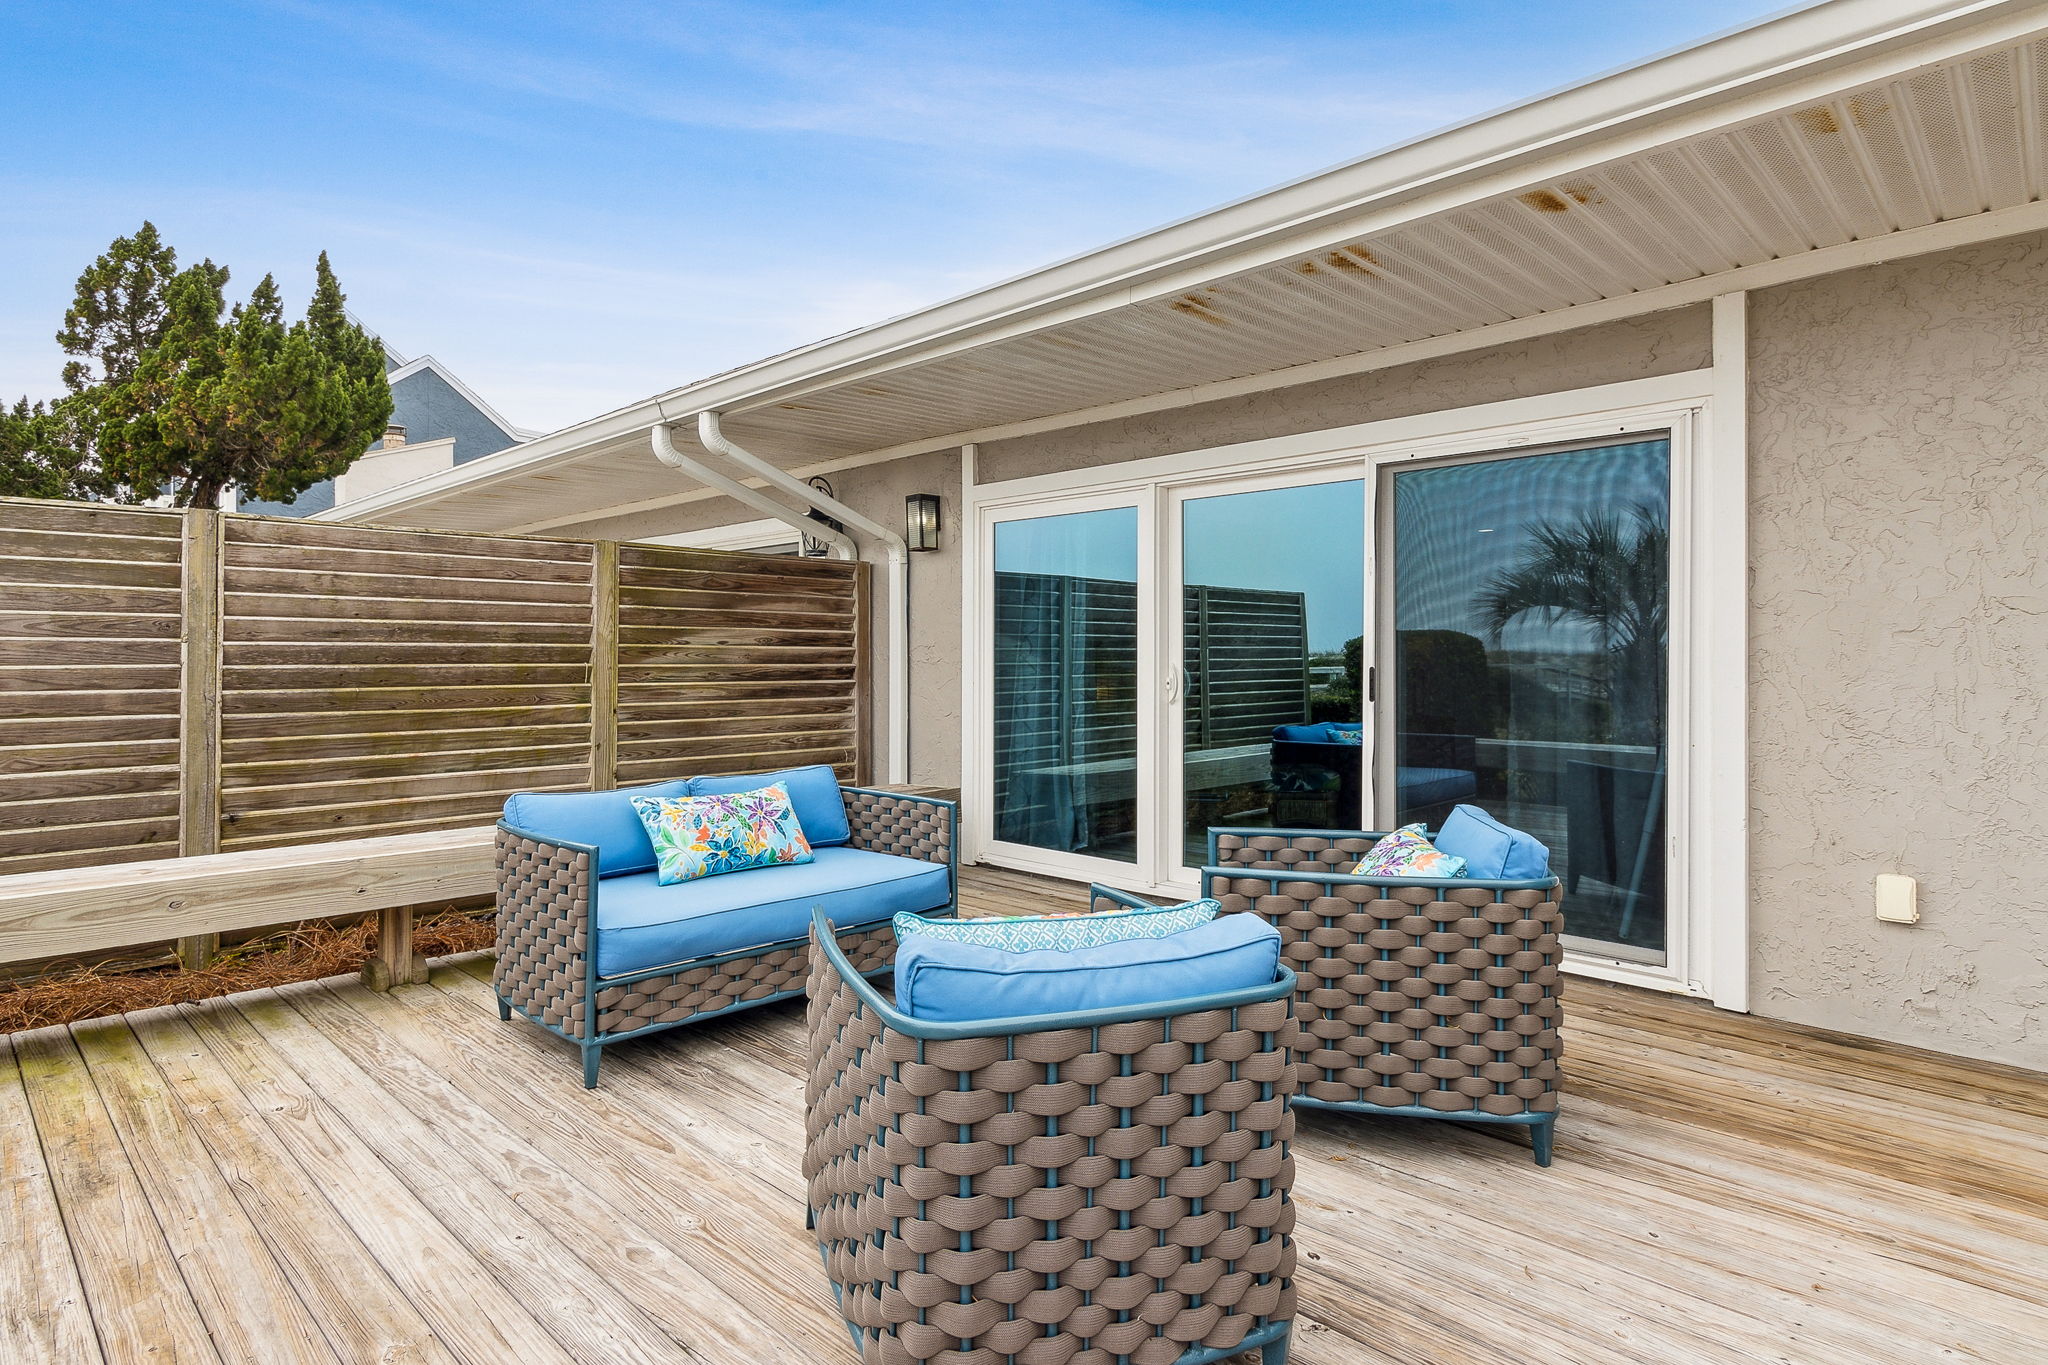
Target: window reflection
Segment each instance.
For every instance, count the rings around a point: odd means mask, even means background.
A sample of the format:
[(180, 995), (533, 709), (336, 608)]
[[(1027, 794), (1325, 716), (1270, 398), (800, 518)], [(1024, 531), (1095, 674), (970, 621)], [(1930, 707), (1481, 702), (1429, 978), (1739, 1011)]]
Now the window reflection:
[(1570, 933), (1618, 955), (1662, 962), (1666, 945), (1664, 825), (1667, 748), (1669, 609), (1669, 445), (1658, 440), (1403, 471), (1393, 477), (1393, 702), (1398, 821), (1435, 824), (1460, 800), (1469, 800), (1546, 841), (1567, 887)]

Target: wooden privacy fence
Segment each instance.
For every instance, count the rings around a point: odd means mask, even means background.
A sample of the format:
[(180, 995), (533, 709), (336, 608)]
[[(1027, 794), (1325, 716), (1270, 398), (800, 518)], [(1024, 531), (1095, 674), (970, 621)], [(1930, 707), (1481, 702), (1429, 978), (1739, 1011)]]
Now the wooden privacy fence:
[(489, 822), (514, 790), (570, 789), (816, 762), (864, 777), (865, 567), (858, 564), (627, 544), (458, 534), (222, 514), (0, 499), (0, 875), (457, 828)]

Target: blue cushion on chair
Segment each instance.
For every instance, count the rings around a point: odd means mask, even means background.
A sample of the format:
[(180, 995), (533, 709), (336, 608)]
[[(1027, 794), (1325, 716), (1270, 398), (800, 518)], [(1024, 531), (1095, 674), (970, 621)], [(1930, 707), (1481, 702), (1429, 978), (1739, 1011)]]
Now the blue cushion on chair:
[(506, 800), (503, 817), (510, 824), (544, 838), (596, 846), (599, 851), (597, 876), (606, 877), (656, 868), (657, 860), (650, 838), (630, 800), (639, 796), (685, 796), (690, 794), (690, 781), (679, 779), (661, 783), (599, 792), (517, 793)]
[(1527, 833), (1502, 824), (1479, 807), (1461, 804), (1445, 819), (1434, 842), (1439, 850), (1466, 859), (1468, 877), (1497, 880), (1534, 880), (1550, 875), (1549, 848)]
[(1180, 1000), (1272, 982), (1279, 964), (1280, 936), (1274, 927), (1254, 914), (1228, 914), (1195, 929), (1160, 938), (1123, 940), (1083, 949), (1012, 952), (976, 943), (917, 933), (899, 943), (895, 971), (897, 1007), (921, 1020), (952, 1022), (1040, 1016)]
[(755, 790), (779, 782), (787, 787), (792, 805), (807, 841), (815, 848), (845, 844), (851, 838), (844, 797), (836, 773), (829, 765), (814, 765), (761, 774), (692, 778), (690, 788), (691, 795), (716, 795)]
[(930, 911), (947, 905), (952, 897), (947, 866), (899, 856), (834, 846), (815, 849), (813, 862), (753, 869), (663, 886), (652, 871), (604, 881), (596, 891), (596, 966), (600, 977), (610, 977), (765, 944), (800, 939), (807, 933), (813, 905), (822, 905), (833, 922), (841, 927), (888, 919), (899, 911)]

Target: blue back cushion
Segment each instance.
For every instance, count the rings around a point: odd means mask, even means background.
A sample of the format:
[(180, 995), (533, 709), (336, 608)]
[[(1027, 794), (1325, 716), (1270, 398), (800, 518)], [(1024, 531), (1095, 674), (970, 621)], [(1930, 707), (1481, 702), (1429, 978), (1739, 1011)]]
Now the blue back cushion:
[(1255, 915), (1231, 913), (1199, 927), (1161, 938), (1122, 940), (1082, 949), (1011, 952), (979, 943), (917, 933), (900, 942), (895, 967), (897, 1007), (919, 1019), (944, 1023), (1040, 1016), (1181, 1000), (1272, 982), (1279, 964), (1280, 935), (1272, 925)]
[(1476, 806), (1461, 804), (1444, 821), (1434, 842), (1439, 851), (1466, 859), (1468, 877), (1497, 880), (1530, 880), (1550, 876), (1549, 849), (1528, 833), (1506, 826)]
[(843, 796), (835, 771), (829, 765), (812, 765), (762, 774), (691, 778), (690, 795), (715, 795), (754, 790), (779, 782), (787, 788), (793, 808), (807, 841), (815, 848), (845, 844), (851, 836)]
[(1327, 727), (1321, 724), (1284, 724), (1273, 728), (1273, 739), (1282, 742), (1302, 742), (1315, 743), (1327, 741)]
[(555, 793), (518, 793), (508, 798), (503, 811), (506, 822), (549, 840), (594, 845), (599, 850), (597, 871), (600, 877), (652, 870), (658, 863), (649, 835), (630, 801), (637, 796), (689, 796), (690, 781), (679, 779), (666, 782), (610, 791)]

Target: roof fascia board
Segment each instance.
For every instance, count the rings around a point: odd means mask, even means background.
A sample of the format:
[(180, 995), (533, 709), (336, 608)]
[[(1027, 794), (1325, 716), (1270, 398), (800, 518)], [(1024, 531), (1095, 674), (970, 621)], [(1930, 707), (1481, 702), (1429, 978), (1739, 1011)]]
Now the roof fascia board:
[[(840, 457), (792, 469), (794, 478), (841, 471), (971, 444), (978, 445), (1390, 368), (1704, 303), (1728, 293), (1757, 291), (1821, 276), (2048, 229), (2048, 200), (1828, 247), (1644, 291), (1375, 350), (1028, 420), (959, 431)], [(522, 534), (694, 502), (717, 496), (713, 490), (694, 489), (587, 513), (551, 518), (507, 528)]]
[(932, 359), (1245, 271), (1646, 149), (1915, 69), (2003, 45), (2048, 29), (2048, 11), (2030, 0), (1980, 0), (1964, 5), (1908, 0), (1838, 0), (1786, 13), (1571, 88), (1505, 109), (966, 296), (687, 385), (463, 466), (469, 477), (395, 486), (381, 512), (506, 478), (644, 428), (667, 415), (713, 409), (728, 417), (896, 368), (909, 358)]

